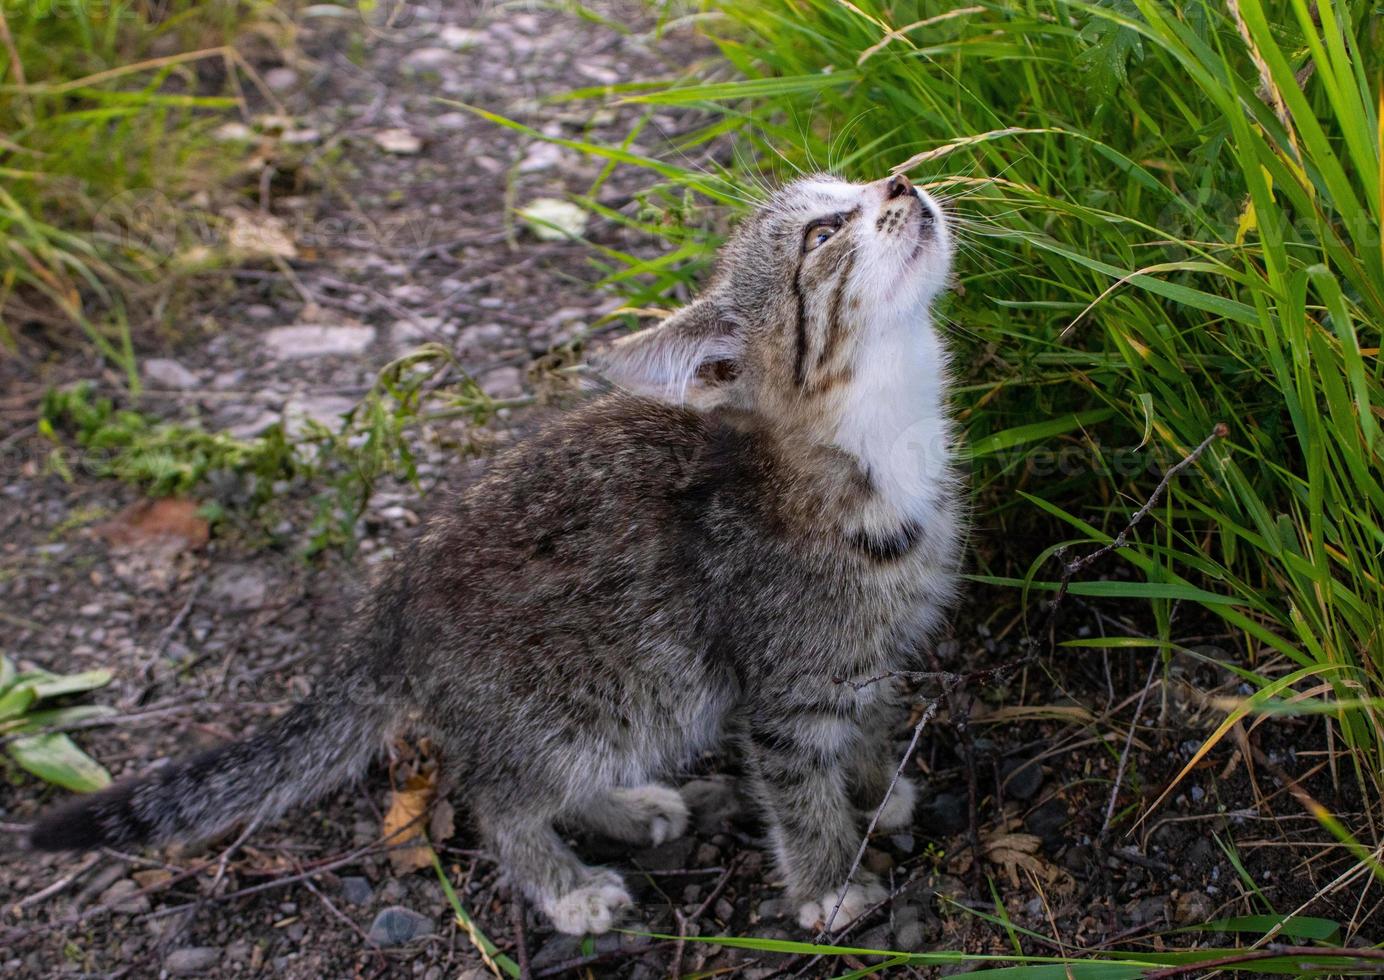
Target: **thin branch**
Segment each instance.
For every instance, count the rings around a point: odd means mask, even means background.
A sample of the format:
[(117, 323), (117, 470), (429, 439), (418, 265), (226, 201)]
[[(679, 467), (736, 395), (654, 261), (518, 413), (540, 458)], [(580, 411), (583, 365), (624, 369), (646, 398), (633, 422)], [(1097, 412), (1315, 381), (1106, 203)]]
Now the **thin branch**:
[(942, 700), (950, 690), (950, 685), (937, 697), (931, 700), (914, 727), (909, 744), (893, 774), (883, 797), (873, 813), (836, 902), (822, 927), (814, 938), (814, 944), (821, 944), (829, 932), (850, 888), (852, 879), (858, 870), (867, 848), (870, 836), (874, 831), (883, 810), (888, 803), (908, 762), (912, 757), (924, 728), (935, 716)]
[(1159, 661), (1157, 657), (1152, 658), (1146, 683), (1137, 702), (1120, 758), (1115, 779), (1107, 805), (1102, 825), (1096, 839), (1098, 843), (1103, 842), (1109, 829), (1122, 783), (1135, 734), (1145, 700), (1154, 678)]
[(1125, 526), (1110, 543), (1065, 565), (1057, 591), (1052, 601), (1052, 609), (1056, 608), (1065, 598), (1072, 578), (1101, 558), (1127, 546), (1129, 536), (1151, 511), (1161, 498), (1174, 478), (1184, 469), (1196, 462), (1209, 446), (1218, 439), (1228, 436), (1229, 428), (1225, 423), (1217, 423), (1210, 434), (1184, 458), (1166, 470), (1154, 490)]
[(674, 911), (678, 924), (678, 935), (669, 975), (674, 980), (680, 977), (685, 949), (688, 923), (699, 923), (701, 918), (721, 895), (742, 862), (743, 853), (738, 852), (728, 864), (715, 886), (690, 917), (683, 916), (675, 907)]

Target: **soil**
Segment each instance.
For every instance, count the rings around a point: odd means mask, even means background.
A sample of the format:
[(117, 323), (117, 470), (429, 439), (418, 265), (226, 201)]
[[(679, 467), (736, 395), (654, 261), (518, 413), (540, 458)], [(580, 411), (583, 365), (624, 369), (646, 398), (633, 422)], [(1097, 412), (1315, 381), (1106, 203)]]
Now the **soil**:
[[(519, 400), (536, 390), (532, 366), (584, 337), (617, 303), (585, 243), (542, 241), (512, 222), (507, 204), (588, 191), (603, 163), (496, 126), (436, 96), (516, 115), (545, 134), (620, 142), (641, 115), (635, 107), (593, 110), (540, 98), (578, 87), (674, 74), (705, 49), (692, 35), (674, 32), (657, 41), (637, 19), (629, 32), (554, 11), (419, 4), (392, 25), (305, 16), (295, 57), (260, 72), (292, 118), (283, 128), (304, 151), (280, 153), (246, 200), (280, 219), (298, 254), (206, 277), (177, 336), (144, 336), (150, 410), (244, 433), (293, 411), (328, 420), (362, 394), (390, 358), (427, 340), (443, 343), (491, 396)], [(1362, 876), (1335, 882), (1351, 865), (1289, 791), (1289, 777), (1351, 825), (1362, 818), (1348, 766), (1336, 771), (1320, 722), (1288, 719), (1236, 727), (1153, 807), (1224, 715), (1224, 700), (1247, 692), (1218, 661), (1243, 658), (1234, 641), (1206, 623), (1175, 621), (1181, 652), (1150, 670), (1151, 649), (1061, 648), (1030, 640), (1042, 614), (1020, 608), (1014, 592), (975, 587), (938, 652), (940, 669), (970, 678), (939, 702), (935, 681), (918, 686), (914, 719), (929, 718), (905, 769), (923, 788), (913, 830), (872, 839), (863, 861), (892, 884), (891, 901), (835, 939), (854, 948), (1011, 953), (1007, 919), (1030, 954), (1236, 944), (1223, 932), (1158, 934), (1235, 915), (1295, 911), (1340, 922), (1342, 943), (1379, 940), (1379, 897)], [(116, 679), (92, 699), (117, 708), (122, 719), (75, 736), (115, 777), (258, 728), (306, 688), (376, 564), (406, 542), (433, 486), (464, 481), (524, 425), (525, 413), (509, 408), (481, 427), (457, 420), (423, 439), (419, 486), (386, 481), (357, 528), (357, 546), (302, 558), (310, 488), (284, 486), (282, 524), (267, 530), (225, 522), (205, 545), (174, 533), (157, 546), (111, 540), (139, 493), (77, 469), (66, 481), (44, 464), (52, 446), (32, 434), (38, 396), (49, 385), (103, 372), (80, 358), (47, 365), (31, 351), (4, 367), (4, 509), (0, 521), (0, 612), (6, 653), (21, 664), (65, 672), (108, 666)], [(245, 838), (161, 853), (10, 857), (0, 867), (0, 968), (7, 976), (484, 976), (490, 973), (430, 868), (397, 874), (380, 839), (382, 814), (427, 747), (403, 746), (361, 781)], [(437, 833), (440, 862), (480, 932), (533, 975), (664, 977), (674, 970), (748, 977), (833, 975), (865, 964), (655, 938), (672, 934), (804, 940), (761, 846), (763, 829), (737, 792), (734, 759), (709, 757), (682, 777), (696, 819), (687, 837), (636, 854), (594, 838), (576, 842), (584, 854), (624, 870), (638, 899), (628, 930), (585, 941), (554, 934), (535, 911), (520, 907), (466, 825), (466, 799), (454, 793), (455, 834)], [(1068, 599), (1054, 633), (1058, 640), (1145, 632), (1121, 607)], [(0, 790), (0, 819), (10, 836), (63, 793), (16, 772)], [(1024, 566), (1048, 540), (987, 540), (983, 526), (975, 534), (978, 567)], [(653, 256), (664, 246), (611, 221), (593, 220), (587, 237), (604, 247)], [(603, 204), (632, 214), (648, 175), (618, 167), (598, 192)], [(317, 332), (318, 353), (304, 353), (273, 328), (306, 324), (344, 329)], [(697, 119), (656, 113), (648, 133), (680, 133)], [(1287, 672), (1261, 653), (1260, 672)], [(896, 733), (902, 759), (912, 728)]]

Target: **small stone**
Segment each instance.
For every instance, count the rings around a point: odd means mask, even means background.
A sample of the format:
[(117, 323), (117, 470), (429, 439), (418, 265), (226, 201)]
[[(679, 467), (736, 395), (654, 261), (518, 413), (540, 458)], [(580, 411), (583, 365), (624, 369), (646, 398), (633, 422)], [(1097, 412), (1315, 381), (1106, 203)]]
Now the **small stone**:
[(1209, 921), (1214, 911), (1214, 907), (1210, 898), (1203, 893), (1194, 891), (1183, 893), (1177, 897), (1174, 910), (1174, 920), (1179, 925), (1201, 925)]
[(944, 792), (939, 794), (925, 806), (921, 808), (922, 826), (934, 835), (943, 836), (959, 832), (968, 825), (968, 806), (966, 797), (962, 794), (953, 792)]
[(547, 966), (561, 962), (581, 955), (582, 943), (582, 937), (556, 934), (539, 948), (537, 952), (531, 957), (531, 966), (534, 971), (538, 971)]
[(713, 866), (720, 860), (721, 854), (720, 848), (711, 843), (703, 843), (697, 849), (693, 856), (693, 867), (708, 867)]
[(440, 115), (431, 120), (431, 128), (435, 130), (456, 131), (464, 129), (473, 121), (473, 117), (463, 112), (448, 112)]
[(1045, 802), (1025, 817), (1024, 826), (1026, 831), (1039, 837), (1046, 848), (1055, 848), (1064, 842), (1063, 830), (1069, 820), (1066, 804), (1057, 798)]
[(391, 906), (380, 911), (372, 923), (368, 932), (368, 939), (379, 946), (401, 946), (417, 938), (431, 935), (434, 931), (433, 920), (403, 906)]
[(1003, 764), (1000, 771), (1001, 785), (1006, 796), (1020, 800), (1028, 800), (1036, 795), (1042, 784), (1043, 776), (1040, 764), (1035, 761), (1020, 759), (1010, 759)]
[(532, 145), (518, 164), (518, 172), (522, 174), (529, 174), (551, 169), (558, 166), (564, 155), (562, 148), (555, 144), (544, 142), (539, 142)]
[(189, 389), (197, 387), (200, 383), (198, 376), (174, 359), (166, 358), (152, 358), (143, 362), (142, 369), (146, 382), (155, 387), (178, 389)]
[(476, 46), (484, 39), (484, 34), (476, 30), (464, 28), (454, 25), (448, 25), (441, 28), (437, 36), (442, 43), (453, 50), (461, 50)]
[(269, 587), (262, 570), (250, 565), (232, 565), (219, 572), (212, 582), (209, 590), (210, 596), (231, 609), (246, 610), (262, 607), (267, 600)]
[(102, 615), (104, 608), (100, 603), (89, 603), (80, 607), (79, 612), (83, 617), (93, 618)]
[(916, 847), (916, 841), (914, 835), (910, 833), (898, 833), (889, 836), (888, 841), (892, 846), (905, 855), (911, 855)]
[(436, 70), (455, 63), (456, 59), (456, 52), (450, 48), (438, 47), (423, 47), (413, 51), (403, 59), (403, 65), (418, 71)]
[(150, 911), (151, 904), (148, 896), (129, 897), (141, 889), (136, 881), (127, 878), (117, 881), (104, 891), (98, 903), (118, 913), (129, 914), (139, 914)]
[(263, 74), (263, 79), (267, 86), (276, 92), (283, 92), (291, 90), (297, 86), (299, 78), (298, 73), (291, 68), (283, 66), (270, 69)]
[(759, 903), (757, 910), (758, 916), (762, 919), (776, 919), (788, 917), (792, 911), (791, 904), (787, 899), (781, 898), (765, 899)]
[(422, 149), (422, 140), (407, 129), (397, 128), (392, 128), (378, 131), (373, 136), (374, 142), (384, 151), (398, 155), (411, 155), (416, 154)]
[(215, 947), (188, 947), (172, 951), (164, 960), (164, 967), (171, 974), (177, 976), (191, 976), (204, 973), (216, 965), (221, 957), (221, 950)]
[(227, 122), (213, 131), (213, 139), (224, 142), (237, 142), (248, 141), (254, 138), (254, 132), (249, 126), (241, 122)]
[(517, 212), (535, 237), (543, 241), (560, 241), (580, 237), (585, 231), (587, 219), (586, 211), (572, 202), (555, 198), (544, 197), (535, 199)]
[(509, 398), (518, 396), (523, 393), (523, 375), (519, 368), (512, 366), (502, 366), (488, 372), (478, 379), (477, 383), (486, 394), (493, 398)]
[(866, 869), (878, 875), (887, 876), (888, 872), (893, 868), (895, 863), (893, 857), (886, 852), (875, 848), (867, 848), (863, 856), (862, 863)]
[(285, 432), (292, 439), (296, 439), (307, 433), (309, 421), (320, 425), (334, 433), (342, 430), (343, 416), (357, 405), (354, 400), (343, 396), (319, 395), (292, 398), (284, 405), (283, 416)]
[(341, 894), (344, 899), (354, 905), (367, 905), (373, 897), (373, 889), (368, 879), (360, 876), (346, 876), (341, 879)]
[(271, 353), (281, 358), (295, 358), (331, 355), (358, 355), (364, 352), (375, 339), (376, 332), (372, 327), (361, 325), (336, 325), (301, 324), (270, 329), (264, 335), (264, 340)]

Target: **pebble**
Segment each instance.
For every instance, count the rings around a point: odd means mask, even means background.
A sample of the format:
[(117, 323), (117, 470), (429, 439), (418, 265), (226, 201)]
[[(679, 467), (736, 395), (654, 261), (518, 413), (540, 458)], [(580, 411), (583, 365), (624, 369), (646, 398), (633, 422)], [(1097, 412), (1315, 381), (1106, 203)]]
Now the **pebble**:
[(939, 794), (921, 809), (922, 826), (935, 836), (943, 836), (959, 832), (968, 825), (968, 808), (967, 799), (964, 794), (953, 792), (944, 792)]
[(269, 586), (262, 570), (257, 566), (246, 564), (229, 566), (217, 574), (210, 586), (209, 595), (231, 609), (244, 610), (262, 607), (267, 599)]
[(760, 902), (757, 909), (757, 913), (761, 919), (776, 919), (788, 917), (792, 910), (791, 903), (785, 898), (772, 898)]
[(281, 66), (270, 69), (263, 74), (263, 79), (267, 86), (276, 92), (283, 92), (291, 90), (297, 86), (299, 79), (298, 73), (291, 68)]
[(1204, 924), (1210, 920), (1214, 908), (1211, 899), (1206, 895), (1200, 892), (1185, 892), (1177, 897), (1173, 914), (1175, 922), (1179, 925), (1197, 925)]
[(360, 355), (375, 341), (376, 332), (374, 328), (362, 325), (336, 325), (300, 324), (274, 328), (264, 333), (264, 341), (271, 354), (281, 358), (297, 358), (333, 355)]
[(142, 372), (147, 383), (154, 387), (184, 390), (198, 387), (201, 383), (199, 377), (175, 359), (168, 358), (151, 358), (142, 362)]
[(403, 906), (391, 906), (380, 911), (372, 922), (368, 932), (368, 937), (371, 942), (381, 946), (399, 946), (421, 937), (431, 935), (434, 931), (433, 920)]
[(523, 375), (519, 368), (512, 366), (501, 366), (490, 371), (478, 379), (477, 383), (486, 394), (493, 398), (507, 398), (519, 396), (523, 393)]
[(133, 898), (129, 897), (140, 890), (139, 884), (133, 880), (126, 878), (115, 882), (102, 895), (98, 903), (117, 912), (127, 914), (137, 914), (149, 911), (151, 906), (150, 899), (146, 894)]
[(692, 863), (694, 867), (705, 867), (714, 866), (720, 860), (721, 854), (720, 848), (712, 843), (702, 843), (695, 851)]
[(1001, 767), (1000, 774), (1003, 790), (1006, 796), (1020, 800), (1028, 800), (1034, 797), (1042, 786), (1043, 776), (1040, 764), (1034, 761), (1022, 759), (1009, 759)]
[(438, 47), (423, 47), (413, 51), (403, 59), (403, 64), (412, 69), (422, 71), (439, 69), (454, 64), (457, 59), (456, 52), (450, 48)]
[(356, 401), (345, 396), (327, 395), (295, 396), (286, 403), (283, 410), (284, 429), (290, 439), (296, 439), (306, 434), (310, 422), (318, 424), (335, 433), (342, 429), (344, 415), (355, 407)]
[(170, 974), (177, 976), (192, 976), (206, 972), (216, 965), (221, 957), (221, 950), (215, 947), (187, 947), (170, 952), (164, 961), (164, 966)]
[(1058, 846), (1064, 841), (1063, 830), (1069, 818), (1066, 805), (1062, 800), (1052, 799), (1042, 804), (1025, 817), (1024, 822), (1025, 830), (1041, 839), (1044, 846), (1050, 848)]
[(367, 905), (373, 897), (373, 889), (368, 879), (360, 876), (346, 876), (341, 879), (341, 892), (344, 899), (352, 904), (359, 905)]
[(866, 869), (878, 875), (886, 876), (895, 864), (893, 857), (884, 851), (872, 847), (867, 848), (863, 856), (862, 863)]

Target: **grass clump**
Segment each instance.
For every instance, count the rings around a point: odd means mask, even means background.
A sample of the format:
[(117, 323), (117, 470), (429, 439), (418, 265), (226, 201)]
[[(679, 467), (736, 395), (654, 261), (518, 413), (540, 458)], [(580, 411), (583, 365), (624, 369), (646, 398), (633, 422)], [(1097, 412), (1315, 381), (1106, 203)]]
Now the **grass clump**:
[[(1286, 698), (1298, 684), (1326, 684), (1336, 697), (1329, 715), (1376, 801), (1384, 794), (1384, 507), (1380, 325), (1384, 324), (1380, 80), (1384, 17), (1373, 3), (1290, 0), (983, 3), (962, 8), (938, 3), (714, 2), (701, 22), (742, 78), (730, 81), (691, 79), (627, 92), (628, 101), (708, 109), (720, 120), (678, 150), (726, 130), (787, 174), (829, 167), (870, 180), (903, 169), (953, 204), (963, 240), (957, 293), (942, 311), (966, 364), (959, 394), (978, 486), (992, 506), (985, 523), (1002, 527), (1044, 514), (1070, 528), (1075, 537), (1040, 553), (1029, 568), (987, 568), (985, 579), (1030, 587), (1053, 574), (1047, 563), (1059, 546), (1109, 542), (1157, 482), (1157, 475), (1225, 422), (1230, 432), (1199, 463), (1201, 478), (1180, 480), (1122, 552), (1128, 579), (1105, 584), (1104, 595), (1148, 602), (1160, 639), (1170, 642), (1173, 604), (1198, 602), (1236, 636), (1251, 677)], [(1059, 439), (1080, 452), (1038, 474), (1033, 451)], [(744, 165), (724, 175), (749, 187)]]
[(52, 702), (105, 686), (112, 679), (111, 671), (101, 669), (61, 676), (42, 670), (19, 671), (8, 657), (0, 654), (0, 736), (10, 760), (18, 767), (46, 781), (77, 792), (91, 792), (102, 788), (112, 781), (108, 771), (80, 749), (62, 729), (115, 714), (110, 707), (99, 705), (70, 705), (55, 707)]
[(0, 1), (0, 344), (14, 348), (20, 328), (38, 328), (61, 338), (74, 324), (102, 356), (124, 369), (137, 388), (125, 308), (156, 276), (167, 282), (174, 255), (185, 246), (177, 229), (189, 227), (189, 198), (226, 178), (235, 155), (216, 150), (210, 131), (245, 104), (240, 77), (256, 78), (236, 46), (251, 37), (276, 37), (274, 5), (263, 0), (217, 0), (213, 2), (122, 0), (87, 3), (70, 0)]
[(310, 417), (275, 423), (251, 438), (207, 429), (198, 418), (163, 421), (100, 394), (90, 381), (46, 392), (40, 412), (39, 432), (54, 445), (47, 462), (51, 470), (70, 480), (78, 469), (91, 476), (118, 479), (154, 497), (196, 494), (210, 499), (203, 509), (207, 517), (268, 527), (290, 487), (311, 491), (314, 515), (307, 529), (306, 554), (355, 546), (357, 525), (380, 481), (392, 478), (417, 485), (416, 427), (460, 418), (482, 424), (499, 409), (527, 403), (527, 399), (496, 400), (485, 394), (467, 375), (445, 386), (438, 383), (457, 366), (451, 352), (431, 343), (386, 364), (365, 396), (333, 425)]
[[(648, 197), (678, 216), (686, 188), (734, 210), (737, 195), (757, 196), (765, 165), (784, 177), (826, 168), (860, 180), (903, 171), (950, 203), (962, 240), (956, 287), (940, 314), (960, 354), (957, 399), (981, 505), (982, 580), (1030, 591), (1056, 589), (1061, 550), (1108, 544), (1151, 493), (1161, 474), (1224, 424), (1226, 434), (1167, 493), (1113, 561), (1093, 570), (1085, 594), (1132, 601), (1148, 611), (1151, 637), (1109, 637), (1103, 643), (1177, 648), (1172, 619), (1179, 604), (1223, 621), (1235, 671), (1259, 690), (1213, 734), (1188, 769), (1247, 712), (1308, 711), (1326, 717), (1333, 741), (1352, 750), (1332, 760), (1337, 778), (1353, 772), (1370, 803), (1364, 846), (1313, 800), (1298, 798), (1375, 871), (1384, 783), (1384, 383), (1379, 354), (1384, 312), (1384, 13), (1373, 2), (1291, 0), (1132, 0), (945, 3), (818, 0), (708, 0), (691, 19), (716, 42), (722, 57), (666, 84), (633, 83), (574, 96), (616, 95), (631, 103), (701, 109), (713, 120), (652, 162), (630, 150), (640, 132), (620, 147), (584, 146), (611, 161), (647, 165), (667, 180)], [(717, 243), (691, 219), (671, 222), (667, 254), (639, 263), (608, 253), (612, 281), (643, 306), (694, 278)], [(686, 161), (727, 135), (738, 148), (733, 162), (704, 169)], [(1054, 544), (1024, 557), (997, 543), (1036, 539)]]

